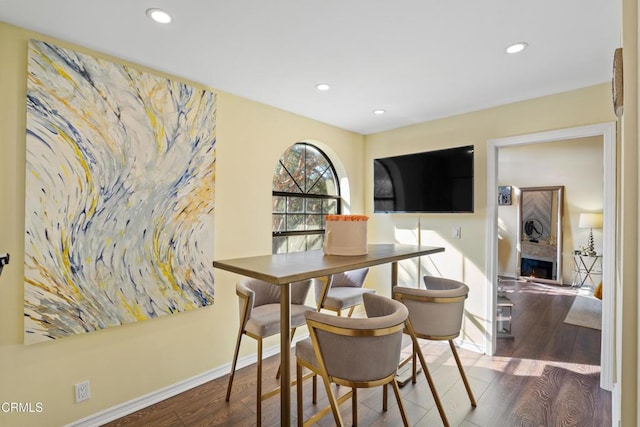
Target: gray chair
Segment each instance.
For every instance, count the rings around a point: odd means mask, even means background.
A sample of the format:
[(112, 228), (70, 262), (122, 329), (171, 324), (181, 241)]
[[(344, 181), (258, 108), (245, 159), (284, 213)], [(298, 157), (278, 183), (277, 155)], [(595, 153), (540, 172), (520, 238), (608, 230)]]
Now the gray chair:
[[(243, 278), (236, 285), (236, 293), (239, 297), (240, 315), (240, 323), (226, 397), (229, 402), (240, 347), (242, 336), (246, 335), (257, 340), (258, 344), (257, 355), (257, 425), (261, 425), (261, 401), (276, 394), (272, 392), (262, 395), (262, 354), (263, 338), (278, 334), (280, 330), (280, 287), (257, 279)], [(305, 313), (310, 311), (315, 312), (315, 308), (304, 305), (306, 299), (311, 286), (311, 280), (291, 283), (291, 338), (293, 338), (296, 328), (305, 325)]]
[(363, 287), (370, 268), (363, 268), (334, 274), (330, 276), (316, 279), (315, 286), (315, 290), (318, 312), (322, 309), (330, 310), (336, 312), (339, 317), (342, 310), (349, 309), (348, 317), (352, 316), (355, 307), (363, 303), (363, 295), (369, 293), (375, 293), (373, 289), (368, 289)]
[(464, 309), (464, 302), (468, 295), (469, 289), (464, 283), (449, 279), (425, 276), (424, 281), (427, 289), (419, 289), (396, 286), (392, 289), (394, 298), (408, 307), (409, 315), (406, 324), (406, 332), (412, 337), (413, 349), (412, 357), (404, 361), (402, 365), (412, 358), (413, 366), (412, 381), (416, 383), (416, 356), (418, 357), (445, 427), (449, 425), (443, 408), (417, 340), (418, 338), (430, 340), (447, 340), (449, 344), (465, 386), (472, 407), (476, 408), (476, 402), (459, 358), (453, 339), (459, 336), (461, 328)]
[[(296, 366), (298, 413), (298, 426), (313, 424), (331, 411), (337, 426), (344, 426), (338, 406), (351, 397), (352, 403), (353, 425), (357, 425), (357, 389), (383, 386), (383, 409), (387, 411), (387, 384), (392, 385), (404, 425), (408, 427), (408, 421), (396, 379), (396, 374), (400, 361), (404, 323), (409, 313), (404, 305), (391, 299), (373, 294), (364, 294), (363, 299), (367, 318), (346, 318), (318, 312), (309, 312), (305, 314), (309, 330), (310, 338), (296, 343)], [(322, 377), (330, 405), (320, 411), (303, 423), (303, 411), (302, 380), (303, 366)], [(350, 391), (337, 399), (331, 387), (331, 383), (351, 387)]]

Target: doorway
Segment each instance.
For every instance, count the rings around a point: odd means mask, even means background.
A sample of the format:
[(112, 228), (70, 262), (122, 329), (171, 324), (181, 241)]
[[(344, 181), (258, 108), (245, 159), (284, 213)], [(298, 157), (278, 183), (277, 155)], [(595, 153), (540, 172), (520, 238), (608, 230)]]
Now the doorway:
[[(487, 350), (490, 355), (495, 353), (497, 336), (496, 313), (498, 266), (498, 212), (497, 193), (498, 171), (498, 152), (500, 148), (596, 136), (603, 136), (603, 160), (604, 164), (603, 191), (603, 262), (602, 278), (604, 283), (614, 284), (615, 234), (616, 203), (615, 205), (616, 183), (615, 167), (616, 151), (615, 123), (606, 123), (489, 140), (487, 146), (487, 282), (488, 313), (486, 317), (491, 324), (487, 325), (492, 334), (488, 337)], [(614, 324), (615, 302), (613, 286), (605, 286), (603, 296), (601, 356), (601, 387), (612, 391), (614, 374), (614, 351), (615, 345)]]

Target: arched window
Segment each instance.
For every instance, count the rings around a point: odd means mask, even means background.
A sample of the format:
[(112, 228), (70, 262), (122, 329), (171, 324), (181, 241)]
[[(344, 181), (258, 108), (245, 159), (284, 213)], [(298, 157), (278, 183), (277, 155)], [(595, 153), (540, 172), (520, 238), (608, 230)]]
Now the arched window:
[(324, 236), (325, 214), (337, 214), (341, 212), (339, 183), (335, 169), (326, 155), (318, 148), (307, 143), (297, 143), (287, 149), (276, 166), (273, 181), (273, 201), (272, 250), (273, 254), (321, 249)]

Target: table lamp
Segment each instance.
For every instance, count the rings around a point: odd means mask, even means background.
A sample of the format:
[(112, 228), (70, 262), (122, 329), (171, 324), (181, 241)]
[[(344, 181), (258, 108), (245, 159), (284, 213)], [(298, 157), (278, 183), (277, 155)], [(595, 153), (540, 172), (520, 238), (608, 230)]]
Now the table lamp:
[(593, 228), (602, 228), (603, 222), (603, 218), (602, 213), (581, 213), (579, 219), (579, 228), (588, 228), (590, 229), (588, 245), (587, 250), (587, 255), (596, 255), (595, 248), (594, 250)]

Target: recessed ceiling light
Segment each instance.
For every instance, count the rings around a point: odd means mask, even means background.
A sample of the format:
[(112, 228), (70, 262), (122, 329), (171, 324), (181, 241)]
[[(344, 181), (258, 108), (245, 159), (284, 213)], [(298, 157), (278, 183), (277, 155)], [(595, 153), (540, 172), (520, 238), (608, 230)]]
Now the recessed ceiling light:
[(383, 109), (375, 109), (374, 111), (373, 109), (373, 114), (377, 115), (381, 115), (385, 114), (386, 111)]
[(146, 12), (147, 16), (159, 23), (164, 23), (162, 24), (170, 23), (172, 19), (171, 18), (169, 14), (163, 10), (156, 8), (150, 8), (152, 9), (147, 9)]
[(525, 42), (517, 42), (506, 47), (505, 49), (506, 53), (511, 54), (519, 53), (528, 47), (528, 44)]
[(330, 89), (330, 85), (326, 83), (319, 83), (315, 86), (317, 90), (322, 91), (326, 91)]

